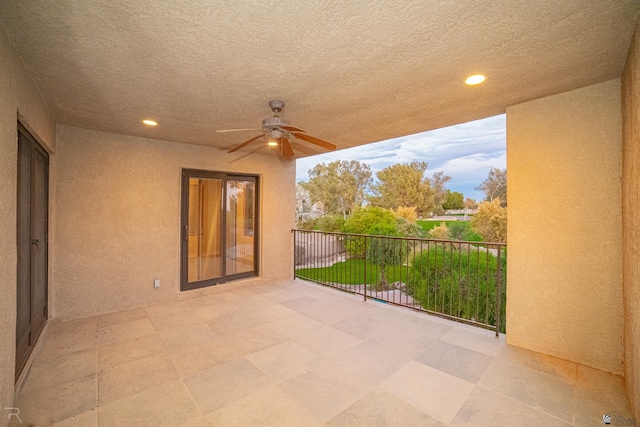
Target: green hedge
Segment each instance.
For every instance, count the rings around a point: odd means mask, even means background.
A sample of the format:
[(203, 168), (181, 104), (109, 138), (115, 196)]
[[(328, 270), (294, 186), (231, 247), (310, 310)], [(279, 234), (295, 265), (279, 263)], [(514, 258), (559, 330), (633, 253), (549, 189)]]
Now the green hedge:
[[(407, 283), (407, 292), (420, 302), (425, 309), (491, 325), (495, 324), (496, 302), (496, 283), (497, 259), (492, 253), (472, 250), (469, 254), (465, 249), (458, 251), (456, 245), (446, 244), (435, 247), (416, 255), (412, 261)], [(501, 332), (504, 332), (506, 301), (506, 254), (503, 250), (501, 261), (502, 278)]]

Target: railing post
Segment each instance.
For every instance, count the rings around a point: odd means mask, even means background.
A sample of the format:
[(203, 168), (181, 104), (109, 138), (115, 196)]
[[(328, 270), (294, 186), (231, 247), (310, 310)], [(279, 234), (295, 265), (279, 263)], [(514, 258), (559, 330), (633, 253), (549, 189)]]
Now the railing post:
[(496, 304), (496, 337), (499, 337), (500, 326), (501, 322), (501, 251), (502, 247), (497, 245), (497, 252), (498, 250), (497, 258), (497, 262), (496, 281), (497, 279), (496, 287), (497, 285), (496, 295), (497, 299)]
[(296, 248), (297, 232), (294, 228), (292, 231), (292, 232), (294, 240), (293, 251), (293, 278), (295, 281), (296, 277)]
[(365, 236), (363, 237), (364, 241), (364, 249), (363, 253), (364, 263), (364, 280), (363, 289), (364, 301), (368, 300), (367, 299), (366, 292), (367, 294), (367, 282), (366, 284), (367, 278), (367, 237)]

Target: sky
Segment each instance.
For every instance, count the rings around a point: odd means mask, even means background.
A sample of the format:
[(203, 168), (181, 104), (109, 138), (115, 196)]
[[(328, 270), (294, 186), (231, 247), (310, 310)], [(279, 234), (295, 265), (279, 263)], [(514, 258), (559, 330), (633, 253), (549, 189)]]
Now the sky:
[(417, 134), (395, 138), (352, 148), (311, 156), (296, 160), (296, 182), (309, 181), (308, 170), (320, 163), (329, 163), (336, 160), (356, 160), (369, 166), (375, 179), (376, 172), (396, 163), (408, 163), (412, 161), (424, 161), (428, 163), (426, 174), (429, 178), (435, 173), (441, 171), (452, 178), (445, 187), (479, 201), (484, 198), (484, 193), (474, 189), (486, 178), (491, 167), (506, 168), (506, 115), (496, 116)]

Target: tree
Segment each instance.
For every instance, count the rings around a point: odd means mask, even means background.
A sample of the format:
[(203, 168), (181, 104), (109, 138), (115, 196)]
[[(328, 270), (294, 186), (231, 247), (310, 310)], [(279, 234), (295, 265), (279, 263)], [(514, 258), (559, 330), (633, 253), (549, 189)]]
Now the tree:
[(445, 208), (443, 206), (447, 199), (447, 190), (445, 186), (447, 182), (451, 181), (451, 177), (444, 174), (445, 173), (441, 171), (433, 174), (433, 175), (430, 181), (431, 186), (434, 192), (434, 204), (437, 212), (435, 213), (440, 215), (443, 213)]
[[(375, 226), (388, 227), (396, 227), (397, 220), (392, 211), (376, 207), (357, 208), (346, 220), (342, 228), (342, 232), (352, 234), (369, 234), (370, 230)], [(350, 257), (355, 257), (362, 258), (364, 255), (364, 238), (355, 236), (345, 238), (345, 249)]]
[(497, 242), (506, 243), (507, 239), (507, 209), (501, 206), (501, 200), (497, 198), (492, 201), (481, 202), (478, 206), (478, 211), (471, 220), (473, 229), (483, 237), (484, 241), (491, 242)]
[(446, 200), (443, 205), (444, 210), (464, 209), (464, 197), (462, 193), (456, 192), (452, 192), (449, 190), (447, 190), (446, 195)]
[(475, 199), (470, 198), (466, 198), (464, 202), (464, 209), (467, 210), (473, 210), (477, 208), (478, 204)]
[(434, 204), (434, 193), (428, 179), (423, 178), (427, 167), (427, 163), (414, 161), (410, 163), (395, 164), (380, 171), (376, 174), (379, 182), (372, 186), (372, 194), (369, 198), (371, 205), (388, 209), (395, 209), (401, 206), (416, 206), (416, 210), (419, 216), (423, 216), (428, 214), (433, 210)]
[(322, 163), (309, 170), (309, 182), (303, 185), (309, 191), (312, 201), (321, 201), (327, 214), (340, 214), (345, 218), (355, 209), (362, 206), (372, 181), (372, 174), (368, 165), (355, 161), (342, 161), (338, 160), (328, 164)]
[(502, 201), (502, 206), (506, 208), (507, 202), (507, 170), (491, 167), (487, 177), (476, 189), (485, 193), (485, 201), (490, 202), (498, 198)]
[[(380, 273), (378, 282), (376, 284), (376, 289), (381, 290), (388, 289), (389, 285), (385, 273), (385, 269), (387, 265), (401, 265), (406, 256), (406, 241), (381, 237), (373, 237), (369, 239), (367, 247), (367, 261), (380, 267)], [(395, 225), (383, 224), (385, 225), (376, 225), (369, 230), (368, 234), (379, 236), (398, 236), (398, 231)]]
[(311, 201), (311, 197), (309, 191), (305, 187), (305, 183), (304, 182), (296, 184), (296, 220), (302, 220), (307, 219), (307, 217), (312, 208), (313, 204)]

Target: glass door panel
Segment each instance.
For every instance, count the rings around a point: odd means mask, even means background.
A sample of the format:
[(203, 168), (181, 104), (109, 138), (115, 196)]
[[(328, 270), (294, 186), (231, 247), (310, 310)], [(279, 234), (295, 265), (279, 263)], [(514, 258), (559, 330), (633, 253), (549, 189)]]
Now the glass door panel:
[(188, 224), (188, 283), (219, 278), (223, 276), (222, 263), (223, 258), (221, 241), (222, 229), (223, 180), (206, 178), (189, 178)]
[(226, 271), (228, 275), (250, 272), (255, 270), (254, 253), (255, 244), (254, 240), (255, 220), (255, 181), (249, 180), (235, 180), (227, 180), (226, 205)]
[(254, 276), (258, 275), (258, 199), (258, 177), (250, 175), (235, 175), (219, 172), (183, 169), (182, 174), (181, 237), (181, 290), (188, 290), (226, 282), (228, 280)]

